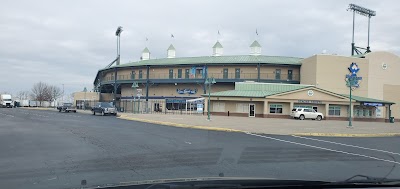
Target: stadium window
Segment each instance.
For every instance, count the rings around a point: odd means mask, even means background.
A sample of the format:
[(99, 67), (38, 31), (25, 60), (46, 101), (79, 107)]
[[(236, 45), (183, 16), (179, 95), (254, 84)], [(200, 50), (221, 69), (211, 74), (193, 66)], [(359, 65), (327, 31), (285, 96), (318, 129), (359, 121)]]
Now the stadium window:
[(279, 104), (271, 104), (270, 107), (270, 113), (275, 113), (279, 114), (277, 113), (281, 114), (283, 111), (283, 106)]

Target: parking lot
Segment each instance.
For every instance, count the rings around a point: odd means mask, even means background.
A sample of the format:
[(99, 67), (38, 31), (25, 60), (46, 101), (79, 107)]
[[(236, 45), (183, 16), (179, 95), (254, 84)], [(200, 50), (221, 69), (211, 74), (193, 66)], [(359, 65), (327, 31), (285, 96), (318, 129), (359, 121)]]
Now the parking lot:
[[(61, 113), (54, 111), (23, 109), (15, 108), (13, 109), (0, 109), (0, 184), (6, 188), (64, 188), (79, 187), (81, 180), (87, 180), (88, 186), (96, 186), (141, 180), (192, 177), (218, 176), (222, 174), (226, 177), (257, 177), (282, 179), (335, 180), (343, 180), (357, 174), (366, 173), (370, 176), (400, 178), (399, 162), (400, 150), (395, 144), (400, 143), (400, 137), (366, 137), (360, 138), (304, 137), (300, 136), (228, 132), (180, 128), (120, 119), (114, 116), (96, 116), (86, 113)], [(266, 120), (278, 123), (280, 120), (252, 119), (249, 121)], [(286, 120), (295, 123), (304, 123), (308, 121)], [(327, 122), (309, 121), (310, 123), (329, 123)], [(180, 117), (169, 116), (171, 121)], [(216, 122), (216, 115), (212, 121)]]

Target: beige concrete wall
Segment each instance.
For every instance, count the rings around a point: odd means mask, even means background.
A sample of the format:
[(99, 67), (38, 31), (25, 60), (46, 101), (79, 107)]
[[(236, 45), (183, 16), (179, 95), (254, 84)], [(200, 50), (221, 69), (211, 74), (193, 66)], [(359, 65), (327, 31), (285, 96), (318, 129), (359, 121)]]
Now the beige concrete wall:
[(75, 92), (74, 94), (73, 92), (74, 103), (77, 100), (98, 100), (99, 98), (99, 93), (95, 92), (86, 92), (86, 95), (85, 92)]
[(258, 72), (257, 70), (257, 66), (255, 65), (244, 66), (236, 65), (230, 65), (222, 66), (224, 65), (220, 65), (216, 66), (208, 66), (208, 73), (210, 77), (221, 79), (223, 78), (223, 69), (228, 69), (228, 78), (235, 78), (235, 72), (236, 68), (239, 68), (240, 70), (240, 77), (246, 79), (257, 79)]
[(246, 105), (254, 104), (255, 106), (255, 114), (263, 114), (264, 106), (264, 102), (256, 101), (251, 101), (253, 102), (247, 101), (243, 101), (243, 98), (242, 101), (230, 101), (232, 100), (227, 101), (221, 100), (215, 101), (211, 101), (211, 112), (215, 112), (217, 111), (213, 110), (213, 104), (218, 102), (219, 103), (225, 103), (225, 111), (223, 112), (227, 113), (228, 111), (231, 113), (249, 113), (249, 111), (245, 112), (238, 112), (237, 109), (237, 104), (248, 104)]
[(343, 94), (349, 94), (349, 89), (346, 85), (345, 77), (349, 72), (348, 68), (353, 61), (359, 66), (360, 70), (356, 75), (363, 78), (360, 84), (360, 87), (353, 91), (353, 95), (368, 97), (368, 85), (369, 77), (368, 79), (369, 67), (368, 60), (361, 58), (355, 58), (342, 56), (330, 55), (317, 55), (317, 68), (316, 77), (317, 79), (316, 86), (336, 93)]
[(104, 102), (108, 101), (112, 101), (113, 99), (113, 94), (111, 93), (101, 93), (101, 101), (105, 101)]
[[(306, 90), (301, 90), (297, 92), (283, 94), (269, 97), (271, 99), (288, 99), (297, 101), (298, 100), (315, 100), (322, 101), (322, 103), (331, 102), (348, 102), (348, 99), (344, 97), (339, 96), (332, 94), (328, 94), (325, 92), (320, 91), (317, 89), (304, 89)], [(308, 91), (311, 90), (313, 91), (313, 95), (311, 96), (308, 95)]]
[[(369, 84), (368, 93), (368, 97), (373, 98), (380, 99), (384, 99), (384, 85), (400, 85), (400, 79), (399, 75), (400, 67), (400, 57), (394, 54), (387, 52), (373, 52), (366, 55), (366, 59), (368, 59), (370, 68), (368, 73), (369, 75), (368, 86)], [(384, 63), (388, 66), (385, 70), (382, 66)], [(397, 93), (400, 94), (400, 89)], [(400, 103), (398, 100), (397, 103)]]
[(190, 72), (191, 67), (189, 66), (181, 66), (177, 67), (167, 66), (169, 67), (165, 66), (167, 67), (154, 67), (150, 68), (149, 72), (150, 76), (150, 78), (159, 79), (168, 79), (169, 77), (169, 70), (172, 69), (173, 69), (173, 76), (176, 80), (178, 77), (178, 70), (181, 69), (182, 69), (182, 78), (185, 78), (185, 69), (189, 69)]
[(397, 104), (392, 105), (391, 108), (392, 112), (392, 116), (396, 118), (396, 119), (400, 118), (400, 85), (389, 85), (385, 84), (383, 87), (383, 95), (384, 93), (383, 99), (387, 101), (395, 102)]
[(288, 70), (292, 70), (292, 79), (295, 80), (299, 80), (300, 68), (295, 66), (286, 66), (268, 65), (261, 65), (260, 68), (260, 79), (275, 79), (275, 75), (276, 69), (280, 69), (281, 71), (281, 79), (283, 80), (287, 79), (288, 74)]
[(300, 69), (300, 82), (301, 84), (316, 85), (317, 81), (317, 77), (316, 79), (317, 73), (317, 56), (315, 55), (308, 58), (302, 60), (302, 65)]

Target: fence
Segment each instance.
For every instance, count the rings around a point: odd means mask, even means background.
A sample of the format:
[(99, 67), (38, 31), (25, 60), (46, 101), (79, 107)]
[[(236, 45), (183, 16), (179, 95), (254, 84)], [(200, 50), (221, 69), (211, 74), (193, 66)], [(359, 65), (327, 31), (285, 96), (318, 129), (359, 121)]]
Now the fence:
[[(131, 99), (127, 100), (116, 101), (116, 106), (120, 112), (132, 113), (143, 114), (141, 113), (156, 114), (197, 114), (201, 115), (205, 112), (203, 110), (204, 105), (204, 101), (198, 102), (188, 102), (184, 99), (171, 99), (151, 100), (147, 101), (147, 103), (145, 99)], [(97, 100), (76, 100), (76, 109), (82, 109), (91, 110), (91, 108), (95, 106), (99, 101)]]
[[(258, 73), (215, 73), (209, 72), (207, 77), (212, 77), (216, 79), (242, 79), (257, 80), (258, 76)], [(150, 72), (149, 77), (151, 79), (204, 79), (203, 74), (198, 74), (194, 76), (193, 75), (189, 75), (185, 73), (159, 73), (155, 74)], [(297, 74), (293, 74), (273, 73), (260, 73), (260, 79), (279, 80), (299, 81), (301, 75)], [(147, 75), (143, 73), (144, 74), (133, 74), (117, 75), (117, 80), (138, 80), (147, 79)], [(102, 82), (114, 81), (115, 77), (108, 76), (107, 77), (103, 77)]]
[(160, 114), (203, 114), (203, 110), (204, 104), (203, 102), (198, 105), (200, 103), (191, 103), (181, 99), (150, 100), (147, 102), (143, 99), (133, 99), (129, 100), (123, 100), (118, 103), (120, 111), (128, 113), (137, 113)]

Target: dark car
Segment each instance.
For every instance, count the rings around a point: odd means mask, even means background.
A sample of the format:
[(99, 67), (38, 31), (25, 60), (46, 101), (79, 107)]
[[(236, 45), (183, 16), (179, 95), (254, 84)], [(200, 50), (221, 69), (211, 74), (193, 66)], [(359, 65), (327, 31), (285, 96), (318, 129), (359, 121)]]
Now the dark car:
[(95, 105), (97, 106), (92, 107), (91, 112), (92, 110), (93, 115), (96, 115), (96, 113), (99, 113), (104, 116), (104, 115), (108, 114), (115, 115), (113, 116), (117, 115), (117, 111), (115, 107), (113, 107), (110, 103), (106, 102), (100, 102)]
[(75, 107), (74, 108), (72, 103), (63, 103), (63, 104), (62, 106), (58, 106), (57, 108), (59, 112), (64, 112), (62, 111), (67, 112), (72, 112), (76, 113), (77, 111)]

